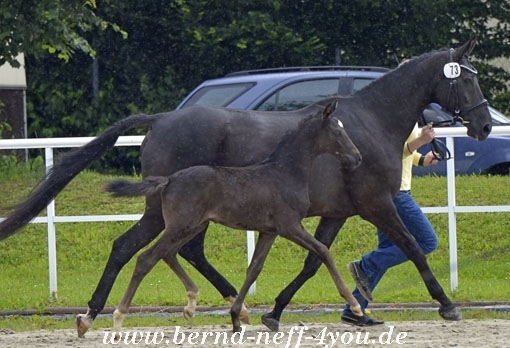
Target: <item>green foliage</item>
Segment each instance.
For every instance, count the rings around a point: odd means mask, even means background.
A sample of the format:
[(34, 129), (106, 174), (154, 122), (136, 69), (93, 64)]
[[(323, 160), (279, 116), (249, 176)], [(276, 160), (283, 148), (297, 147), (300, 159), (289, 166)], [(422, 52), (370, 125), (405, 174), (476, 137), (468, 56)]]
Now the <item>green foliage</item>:
[(15, 58), (19, 52), (38, 57), (43, 56), (45, 51), (68, 63), (75, 51), (80, 51), (92, 57), (96, 56), (96, 52), (85, 35), (94, 29), (103, 30), (109, 28), (127, 38), (127, 33), (116, 24), (106, 21), (95, 14), (97, 7), (96, 0), (87, 0), (83, 2), (55, 1), (12, 0), (2, 2), (0, 14), (1, 31), (0, 36), (2, 42), (7, 44), (0, 46), (0, 65), (8, 62), (14, 67), (18, 67), (19, 63)]
[[(337, 57), (343, 65), (377, 65), (393, 67), (402, 59), (443, 47), (455, 47), (474, 34), (480, 39), (474, 55), (482, 89), (490, 103), (504, 111), (508, 110), (508, 73), (489, 64), (493, 58), (510, 56), (510, 48), (507, 36), (510, 19), (508, 2), (504, 0), (478, 1), (420, 1), (416, 0), (380, 1), (335, 1), (331, 0), (290, 2), (276, 0), (232, 2), (226, 1), (183, 0), (142, 2), (138, 1), (106, 1), (98, 3), (94, 0), (79, 3), (59, 1), (57, 6), (47, 0), (37, 2), (16, 0), (0, 4), (0, 38), (13, 43), (0, 49), (0, 59), (9, 60), (18, 52), (25, 52), (28, 88), (27, 94), (28, 134), (32, 137), (94, 136), (116, 121), (136, 112), (155, 113), (174, 109), (186, 94), (201, 81), (238, 70), (287, 66), (337, 64)], [(124, 149), (106, 157), (93, 168), (107, 172), (118, 170), (128, 173), (139, 172), (138, 150)], [(140, 128), (132, 134), (144, 134), (146, 130)]]

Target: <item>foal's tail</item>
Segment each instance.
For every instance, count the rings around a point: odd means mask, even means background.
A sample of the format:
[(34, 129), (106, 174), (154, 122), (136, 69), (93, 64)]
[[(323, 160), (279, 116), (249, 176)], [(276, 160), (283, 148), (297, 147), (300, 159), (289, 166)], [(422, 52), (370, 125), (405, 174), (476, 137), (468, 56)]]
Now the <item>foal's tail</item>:
[(7, 238), (29, 222), (40, 213), (73, 178), (92, 163), (113, 147), (120, 135), (131, 128), (150, 125), (156, 120), (162, 117), (165, 114), (160, 114), (152, 116), (141, 114), (131, 116), (119, 121), (88, 143), (77, 149), (65, 154), (62, 158), (61, 162), (53, 166), (30, 195), (21, 203), (13, 207), (13, 210), (6, 219), (0, 222), (0, 240)]
[(131, 182), (127, 180), (121, 179), (114, 180), (108, 183), (105, 187), (105, 191), (110, 192), (113, 197), (132, 197), (137, 196), (159, 194), (164, 187), (169, 183), (169, 177), (157, 176), (147, 177), (139, 182)]

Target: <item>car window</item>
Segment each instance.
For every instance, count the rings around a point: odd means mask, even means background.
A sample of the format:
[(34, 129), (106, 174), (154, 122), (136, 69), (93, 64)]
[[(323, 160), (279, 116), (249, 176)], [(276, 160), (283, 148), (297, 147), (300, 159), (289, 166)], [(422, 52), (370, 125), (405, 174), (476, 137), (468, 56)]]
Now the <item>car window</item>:
[(182, 107), (189, 105), (199, 104), (204, 105), (223, 107), (227, 106), (231, 102), (237, 98), (255, 85), (255, 83), (242, 83), (238, 84), (234, 84), (213, 86), (207, 86), (202, 88), (195, 93)]
[(357, 78), (353, 80), (353, 85), (352, 92), (350, 93), (354, 93), (363, 88), (375, 80), (373, 79), (363, 79)]
[(261, 104), (257, 109), (265, 111), (286, 111), (299, 109), (332, 95), (338, 94), (339, 84), (339, 78), (333, 79), (325, 79), (302, 81), (286, 86), (274, 93)]

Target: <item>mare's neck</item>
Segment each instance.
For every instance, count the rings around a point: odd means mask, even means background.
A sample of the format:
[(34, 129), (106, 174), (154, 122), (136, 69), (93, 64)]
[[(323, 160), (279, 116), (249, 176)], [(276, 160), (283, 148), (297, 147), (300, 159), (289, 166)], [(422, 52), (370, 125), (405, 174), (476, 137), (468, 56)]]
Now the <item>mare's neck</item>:
[(369, 121), (390, 135), (402, 135), (404, 141), (408, 137), (414, 126), (419, 120), (425, 107), (434, 100), (434, 92), (440, 79), (436, 77), (441, 72), (431, 55), (429, 56), (416, 58), (373, 82), (353, 96), (360, 105), (364, 105), (370, 110), (375, 110), (367, 116), (373, 118)]

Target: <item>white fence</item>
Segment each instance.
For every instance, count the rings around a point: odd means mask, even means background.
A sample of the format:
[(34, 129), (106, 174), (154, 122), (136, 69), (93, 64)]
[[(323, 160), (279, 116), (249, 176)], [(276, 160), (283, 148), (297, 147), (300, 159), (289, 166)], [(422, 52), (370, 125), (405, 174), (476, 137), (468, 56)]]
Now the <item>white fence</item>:
[[(451, 290), (455, 291), (458, 286), (457, 257), (456, 214), (463, 213), (510, 212), (510, 205), (498, 206), (457, 206), (455, 192), (455, 175), (454, 160), (447, 161), (447, 183), (448, 205), (441, 207), (423, 207), (422, 210), (426, 213), (448, 213), (450, 266), (450, 282)], [(141, 218), (142, 214), (117, 215), (56, 216), (55, 215), (54, 201), (47, 206), (47, 217), (36, 217), (31, 223), (46, 223), (48, 228), (49, 289), (51, 298), (57, 298), (57, 273), (55, 223), (78, 222), (121, 221), (136, 221)], [(94, 137), (77, 137), (72, 138), (24, 139), (16, 139), (0, 140), (0, 150), (11, 149), (21, 149), (44, 148), (46, 166), (48, 170), (53, 164), (53, 148), (65, 148), (78, 147), (91, 141)], [(466, 130), (463, 126), (458, 128), (435, 128), (436, 136), (441, 137), (446, 137), (446, 146), (454, 153), (453, 137), (466, 136)], [(121, 136), (114, 146), (140, 146), (144, 136)], [(248, 262), (250, 262), (254, 248), (254, 231), (247, 231)], [(499, 126), (493, 128), (491, 135), (510, 135), (510, 126)], [(256, 288), (252, 287), (252, 294)]]

